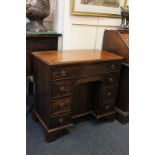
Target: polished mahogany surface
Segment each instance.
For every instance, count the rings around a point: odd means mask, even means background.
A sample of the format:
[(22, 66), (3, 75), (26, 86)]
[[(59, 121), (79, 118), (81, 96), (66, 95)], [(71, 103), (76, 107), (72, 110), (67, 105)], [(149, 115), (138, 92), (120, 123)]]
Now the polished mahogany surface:
[(123, 59), (122, 57), (112, 53), (106, 51), (96, 50), (69, 50), (67, 51), (44, 51), (44, 53), (42, 52), (33, 52), (34, 57), (35, 56), (49, 65), (55, 65), (65, 63), (74, 63), (83, 62), (106, 61), (119, 59)]
[(129, 65), (129, 36), (128, 32), (123, 32), (116, 30), (118, 31), (114, 30), (106, 30), (104, 33), (103, 43), (102, 50), (105, 50), (121, 56), (124, 57), (123, 63), (126, 63), (124, 64)]
[(122, 32), (121, 36), (124, 41), (129, 48), (129, 34), (124, 33), (124, 35)]

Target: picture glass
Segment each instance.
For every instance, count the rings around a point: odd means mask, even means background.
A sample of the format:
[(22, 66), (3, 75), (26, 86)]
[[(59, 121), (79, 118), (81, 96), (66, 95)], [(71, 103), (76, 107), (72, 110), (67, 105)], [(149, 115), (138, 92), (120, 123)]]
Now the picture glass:
[(98, 16), (115, 17), (116, 17), (120, 18), (121, 16), (121, 12), (120, 8), (121, 6), (124, 7), (126, 0), (72, 0), (73, 4), (72, 2), (72, 15), (81, 15)]
[(81, 4), (90, 5), (102, 6), (115, 7), (119, 7), (119, 0), (81, 0)]

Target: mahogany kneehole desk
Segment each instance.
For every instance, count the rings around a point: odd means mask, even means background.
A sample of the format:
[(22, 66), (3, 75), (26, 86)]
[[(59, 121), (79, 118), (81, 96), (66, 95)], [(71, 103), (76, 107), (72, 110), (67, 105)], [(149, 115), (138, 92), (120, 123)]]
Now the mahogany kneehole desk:
[(121, 64), (123, 57), (113, 54), (109, 52), (96, 50), (78, 50), (74, 51), (61, 51), (33, 52), (34, 74), (35, 83), (36, 89), (36, 105), (34, 111), (35, 116), (38, 119), (45, 129), (47, 134), (47, 140), (50, 141), (54, 140), (58, 133), (60, 133), (62, 130), (73, 126), (72, 120), (76, 118), (84, 116), (90, 114), (94, 115), (97, 119), (114, 115), (115, 100), (116, 98), (120, 72)]

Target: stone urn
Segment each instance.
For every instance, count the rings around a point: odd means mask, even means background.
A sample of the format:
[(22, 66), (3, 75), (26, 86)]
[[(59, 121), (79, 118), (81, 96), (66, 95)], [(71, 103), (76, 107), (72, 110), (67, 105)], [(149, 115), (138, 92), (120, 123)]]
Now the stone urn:
[(26, 0), (26, 17), (30, 20), (29, 24), (28, 22), (26, 26), (26, 31), (29, 32), (43, 32), (47, 31), (46, 27), (43, 24), (44, 17), (45, 19), (50, 13), (50, 4), (49, 0)]

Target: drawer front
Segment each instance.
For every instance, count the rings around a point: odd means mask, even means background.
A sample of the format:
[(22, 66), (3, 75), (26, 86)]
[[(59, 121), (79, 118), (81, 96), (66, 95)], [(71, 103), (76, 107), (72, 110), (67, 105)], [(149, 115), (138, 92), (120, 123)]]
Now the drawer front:
[(113, 72), (120, 71), (121, 65), (121, 63), (119, 62), (112, 62), (108, 63), (105, 63), (104, 66), (104, 72), (107, 73)]
[(119, 73), (108, 73), (110, 74), (105, 74), (103, 78), (103, 85), (106, 86), (110, 86), (116, 84), (118, 84), (119, 80)]
[(61, 113), (69, 111), (71, 111), (71, 97), (64, 97), (66, 98), (62, 98), (53, 100), (53, 103), (51, 105), (51, 109), (52, 115)]
[(54, 80), (68, 78), (76, 77), (78, 72), (79, 72), (80, 68), (79, 66), (59, 66), (61, 67), (56, 67), (52, 68), (52, 80)]
[(51, 128), (60, 127), (71, 123), (71, 113), (67, 113), (63, 114), (52, 117), (51, 122)]
[(106, 100), (111, 100), (115, 98), (117, 93), (117, 86), (114, 86), (106, 88), (103, 90), (103, 102), (108, 101)]
[(64, 66), (54, 67), (51, 69), (52, 75), (52, 79), (54, 82), (54, 80), (77, 77), (91, 76), (94, 75), (100, 75), (108, 73), (113, 72), (119, 71), (121, 66), (120, 62), (108, 62), (104, 63), (90, 64), (77, 65), (76, 67), (76, 65), (72, 66)]
[(72, 89), (72, 82), (68, 81), (63, 81), (65, 82), (54, 82), (52, 85), (52, 97), (55, 98), (63, 96), (71, 95)]
[(114, 111), (114, 106), (115, 108), (114, 104), (115, 106), (114, 102), (112, 102), (102, 105), (100, 105), (98, 110), (100, 114), (104, 114), (109, 113)]

